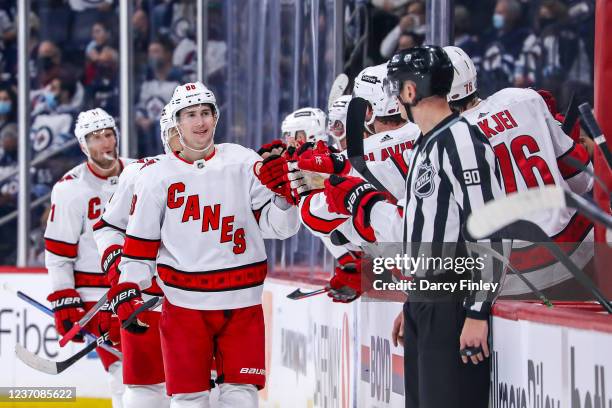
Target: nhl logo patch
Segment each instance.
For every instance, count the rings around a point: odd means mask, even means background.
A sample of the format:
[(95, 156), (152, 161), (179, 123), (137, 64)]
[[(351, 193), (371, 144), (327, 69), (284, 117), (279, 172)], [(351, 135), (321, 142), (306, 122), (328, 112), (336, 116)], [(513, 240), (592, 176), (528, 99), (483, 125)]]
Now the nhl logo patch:
[(423, 162), (417, 167), (416, 172), (416, 178), (413, 185), (413, 190), (416, 196), (422, 199), (431, 196), (435, 189), (434, 177), (436, 174), (436, 172), (432, 165), (428, 162)]

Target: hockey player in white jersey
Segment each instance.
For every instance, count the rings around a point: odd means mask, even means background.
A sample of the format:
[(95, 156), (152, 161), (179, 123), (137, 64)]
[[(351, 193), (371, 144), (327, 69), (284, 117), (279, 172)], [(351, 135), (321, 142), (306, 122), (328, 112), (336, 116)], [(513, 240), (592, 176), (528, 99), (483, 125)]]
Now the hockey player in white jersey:
[[(104, 204), (116, 189), (118, 177), (128, 161), (117, 157), (118, 134), (114, 119), (102, 109), (97, 108), (80, 113), (76, 122), (75, 135), (87, 160), (70, 171), (53, 187), (51, 199), (51, 208), (44, 236), (45, 242), (45, 265), (50, 275), (52, 292), (47, 299), (52, 303), (55, 316), (56, 327), (59, 334), (64, 335), (77, 320), (103, 296), (109, 287), (108, 283), (100, 267), (100, 258), (94, 241), (92, 227), (101, 217)], [(113, 407), (121, 407), (121, 398), (124, 389), (121, 379), (121, 364), (116, 357), (99, 347), (97, 351), (104, 366), (110, 375), (110, 379)], [(119, 327), (111, 327), (110, 310), (101, 310), (88, 325), (89, 329), (97, 335)]]
[[(219, 114), (214, 94), (199, 82), (178, 86), (171, 101), (170, 115), (179, 135), (183, 150), (166, 156), (142, 168), (138, 174), (121, 262), (119, 283), (109, 291), (112, 307), (124, 322), (142, 301), (141, 290), (150, 286), (157, 269), (159, 284), (165, 296), (160, 324), (161, 341), (167, 392), (171, 397), (171, 407), (209, 407), (210, 367), (214, 355), (218, 374), (220, 407), (254, 407), (258, 405), (257, 390), (265, 386), (264, 341), (264, 325), (261, 298), (267, 266), (264, 238), (286, 238), (295, 234), (299, 228), (297, 208), (289, 204), (285, 198), (274, 194), (255, 177), (255, 172), (266, 173), (266, 164), (255, 167), (261, 158), (254, 151), (235, 144), (214, 144), (214, 133)], [(142, 332), (146, 330), (145, 322), (135, 320), (128, 325), (127, 331)]]
[[(134, 334), (121, 329), (121, 345), (124, 356), (123, 365), (123, 383), (127, 386), (123, 398), (124, 408), (137, 408), (143, 406), (150, 408), (161, 408), (169, 406), (169, 400), (166, 395), (159, 329), (160, 308), (142, 312), (139, 316), (149, 324), (150, 328), (143, 334)], [(111, 285), (116, 285), (119, 278), (119, 271), (117, 267), (121, 258), (134, 190), (134, 183), (139, 170), (151, 162), (160, 160), (164, 155), (160, 155), (141, 159), (128, 165), (120, 176), (116, 191), (105, 206), (103, 215), (93, 228), (98, 250), (102, 258), (101, 266)], [(175, 130), (168, 115), (169, 105), (166, 105), (160, 118), (161, 141), (166, 154), (182, 150)], [(151, 286), (143, 290), (143, 297), (146, 301), (151, 296), (164, 296), (154, 277)]]
[[(354, 95), (365, 99), (370, 103), (369, 121), (365, 124), (371, 126), (376, 133), (364, 139), (364, 155), (370, 169), (389, 189), (397, 199), (403, 195), (403, 180), (407, 172), (403, 152), (412, 148), (414, 142), (420, 133), (419, 129), (414, 123), (406, 121), (402, 116), (402, 108), (397, 98), (388, 96), (383, 88), (383, 82), (387, 75), (387, 63), (364, 69), (355, 80)], [(301, 203), (300, 212), (302, 222), (312, 233), (320, 237), (340, 263), (329, 283), (331, 289), (328, 294), (335, 301), (345, 302), (355, 300), (362, 292), (360, 252), (360, 245), (376, 240), (372, 228), (358, 228), (351, 222), (345, 222), (350, 218), (329, 211), (324, 192), (320, 191), (307, 196)], [(315, 148), (312, 155), (301, 155), (297, 163), (300, 169), (330, 174), (359, 176), (358, 172), (351, 168), (345, 152), (341, 155), (328, 150)], [(335, 231), (336, 237), (341, 237), (345, 242), (343, 251), (334, 246), (328, 237)], [(344, 119), (348, 108), (348, 103), (344, 103)], [(342, 111), (333, 113), (341, 117)]]
[[(472, 124), (477, 125), (489, 140), (498, 159), (506, 194), (549, 185), (558, 185), (582, 195), (591, 190), (593, 181), (589, 174), (564, 161), (565, 157), (570, 157), (592, 170), (588, 153), (582, 145), (576, 143), (562, 131), (559, 123), (554, 119), (542, 97), (535, 90), (518, 88), (506, 88), (482, 100), (478, 98), (476, 70), (470, 58), (461, 48), (449, 46), (444, 48), (454, 64), (455, 72), (451, 91), (447, 97), (451, 106), (458, 111)], [(593, 225), (588, 219), (570, 208), (559, 210), (536, 212), (528, 219), (538, 225), (569, 254), (579, 267), (584, 267), (592, 257)], [(510, 260), (515, 267), (524, 272), (524, 276), (539, 289), (546, 289), (569, 279), (573, 276), (544, 249), (532, 245), (513, 248)], [(509, 295), (528, 293), (529, 289), (515, 275), (508, 275), (504, 287), (504, 294)]]

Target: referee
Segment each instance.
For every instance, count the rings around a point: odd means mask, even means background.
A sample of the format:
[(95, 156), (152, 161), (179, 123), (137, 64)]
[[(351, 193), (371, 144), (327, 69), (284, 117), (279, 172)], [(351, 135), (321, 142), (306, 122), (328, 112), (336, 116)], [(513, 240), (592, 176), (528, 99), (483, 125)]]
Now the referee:
[[(450, 59), (440, 46), (422, 46), (401, 51), (393, 56), (388, 65), (387, 91), (398, 97), (406, 109), (409, 119), (418, 125), (422, 132), (411, 153), (406, 185), (406, 205), (402, 211), (369, 183), (356, 177), (331, 178), (326, 183), (326, 195), (330, 209), (337, 212), (346, 209), (353, 217), (353, 223), (360, 228), (373, 228), (377, 242), (402, 242), (407, 253), (416, 257), (424, 252), (433, 257), (469, 257), (461, 227), (472, 211), (488, 201), (503, 196), (496, 159), (491, 146), (478, 129), (450, 109), (446, 98), (451, 86), (454, 70)], [(489, 376), (488, 319), (493, 296), (467, 292), (439, 293), (434, 301), (425, 294), (411, 292), (403, 310), (403, 319), (397, 318), (392, 337), (404, 336), (406, 408), (487, 408), (489, 399)], [(503, 265), (489, 257), (482, 270), (474, 269), (461, 275), (456, 270), (416, 270), (415, 280), (425, 279), (438, 282), (456, 282), (461, 279), (491, 281), (501, 276)], [(498, 252), (502, 252), (501, 242), (485, 242)], [(463, 354), (469, 350), (475, 353), (469, 357)]]

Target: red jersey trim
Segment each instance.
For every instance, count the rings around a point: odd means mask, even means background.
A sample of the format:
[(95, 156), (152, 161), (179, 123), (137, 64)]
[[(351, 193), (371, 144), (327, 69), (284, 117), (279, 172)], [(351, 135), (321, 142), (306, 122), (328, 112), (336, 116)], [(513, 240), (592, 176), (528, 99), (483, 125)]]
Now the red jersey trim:
[[(191, 161), (190, 161), (183, 157), (179, 154), (180, 152), (176, 151), (178, 152), (173, 152), (173, 153), (177, 159), (178, 158), (179, 160), (188, 164), (191, 165), (195, 162)], [(212, 154), (208, 157), (203, 159), (206, 161), (210, 160), (211, 159), (215, 156), (216, 152), (216, 145), (215, 147)]]
[[(544, 268), (558, 262), (556, 258), (545, 248), (534, 245), (520, 248), (513, 248), (510, 258), (510, 261), (515, 268), (522, 272), (529, 272)], [(582, 215), (576, 212), (567, 225), (560, 233), (550, 238), (557, 244), (562, 244), (559, 248), (569, 256), (576, 250), (593, 227), (591, 221)]]
[(76, 258), (78, 253), (78, 243), (73, 244), (57, 240), (54, 240), (49, 238), (45, 238), (45, 249), (50, 252), (56, 255), (69, 258)]
[(93, 287), (102, 288), (109, 288), (110, 286), (107, 280), (105, 275), (101, 273), (90, 272), (74, 271), (75, 288)]
[(558, 156), (557, 161), (558, 167), (562, 176), (566, 180), (573, 177), (583, 171), (576, 168), (572, 165), (568, 163), (565, 163), (563, 159), (566, 157), (570, 157), (580, 162), (585, 166), (589, 165), (590, 159), (588, 153), (584, 147), (584, 146), (575, 143), (569, 150), (559, 157)]
[(93, 231), (97, 231), (103, 228), (108, 227), (124, 233), (127, 231), (124, 229), (122, 229), (107, 222), (102, 218), (97, 222), (95, 223), (93, 227)]
[(310, 212), (310, 203), (314, 194), (310, 194), (305, 198), (304, 203), (301, 208), (301, 214), (302, 220), (304, 224), (313, 230), (323, 234), (329, 234), (339, 226), (347, 220), (347, 218), (336, 218), (332, 220), (326, 220), (318, 217), (314, 215)]
[(123, 252), (123, 256), (125, 256), (136, 259), (152, 260), (156, 260), (160, 244), (160, 239), (154, 240), (144, 239), (128, 235), (126, 235)]
[(189, 291), (206, 292), (215, 292), (245, 289), (262, 285), (267, 274), (267, 260), (255, 263), (231, 268), (198, 272), (188, 272), (178, 270), (167, 265), (159, 264), (157, 266), (158, 275), (165, 285)]

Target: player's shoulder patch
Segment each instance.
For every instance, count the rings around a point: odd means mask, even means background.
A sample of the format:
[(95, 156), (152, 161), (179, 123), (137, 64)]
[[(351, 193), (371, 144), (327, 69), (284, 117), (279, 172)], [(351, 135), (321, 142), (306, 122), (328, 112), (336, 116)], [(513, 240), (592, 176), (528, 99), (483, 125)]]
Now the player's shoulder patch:
[(56, 183), (56, 185), (65, 184), (72, 184), (68, 182), (74, 182), (82, 178), (84, 167), (85, 169), (85, 163), (81, 163), (75, 167), (64, 174)]

